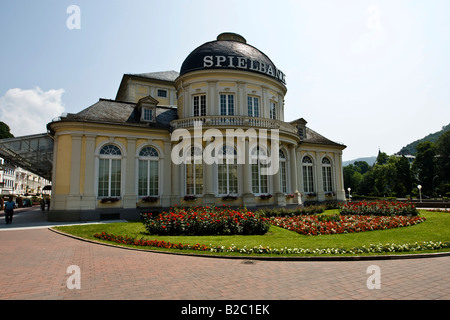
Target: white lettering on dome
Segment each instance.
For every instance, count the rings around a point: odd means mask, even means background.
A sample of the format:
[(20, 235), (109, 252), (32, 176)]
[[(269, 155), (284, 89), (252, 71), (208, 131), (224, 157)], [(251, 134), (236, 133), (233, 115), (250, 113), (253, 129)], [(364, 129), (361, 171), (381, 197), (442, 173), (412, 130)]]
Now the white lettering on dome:
[(245, 69), (262, 73), (275, 78), (285, 84), (285, 74), (280, 70), (270, 64), (265, 63), (260, 61), (240, 56), (229, 56), (219, 55), (215, 56), (209, 55), (203, 57), (203, 68), (234, 68)]

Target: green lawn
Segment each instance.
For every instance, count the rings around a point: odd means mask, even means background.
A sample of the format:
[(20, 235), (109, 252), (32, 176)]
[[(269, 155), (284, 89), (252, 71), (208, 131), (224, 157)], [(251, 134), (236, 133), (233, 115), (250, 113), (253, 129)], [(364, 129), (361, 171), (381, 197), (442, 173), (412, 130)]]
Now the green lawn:
[[(271, 226), (268, 233), (264, 235), (246, 236), (154, 236), (146, 234), (146, 230), (141, 222), (114, 223), (55, 227), (54, 229), (80, 237), (98, 241), (94, 236), (95, 233), (105, 232), (116, 235), (120, 235), (140, 239), (157, 240), (175, 243), (225, 246), (249, 247), (261, 246), (276, 248), (307, 248), (311, 249), (320, 248), (348, 248), (366, 246), (379, 243), (385, 244), (387, 243), (402, 244), (427, 241), (440, 242), (450, 242), (450, 213), (438, 212), (429, 212), (421, 210), (420, 215), (426, 218), (426, 221), (414, 226), (377, 231), (373, 231), (357, 233), (311, 236), (302, 235), (277, 227)], [(432, 251), (438, 252), (450, 251), (450, 248)], [(150, 250), (164, 250), (151, 247)], [(430, 251), (419, 251), (421, 253)]]

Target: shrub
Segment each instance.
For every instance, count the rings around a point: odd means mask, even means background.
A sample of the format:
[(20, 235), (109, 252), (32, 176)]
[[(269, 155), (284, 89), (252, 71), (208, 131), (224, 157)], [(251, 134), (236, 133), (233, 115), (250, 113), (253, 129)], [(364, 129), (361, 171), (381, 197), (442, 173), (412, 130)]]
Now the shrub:
[(325, 210), (325, 206), (321, 205), (312, 205), (310, 206), (301, 207), (293, 208), (270, 208), (262, 209), (258, 210), (258, 213), (266, 217), (277, 217), (275, 216), (282, 217), (287, 216), (306, 215), (310, 215), (319, 213), (323, 213)]
[(406, 203), (395, 201), (381, 201), (369, 202), (364, 201), (360, 202), (350, 203), (340, 207), (340, 215), (364, 215), (387, 216), (393, 216), (398, 215), (402, 216), (409, 215), (414, 216), (418, 215), (418, 211), (415, 206), (411, 203)]
[(167, 212), (157, 213), (159, 214), (146, 213), (142, 214), (143, 223), (148, 233), (156, 235), (258, 235), (265, 234), (268, 230), (270, 225), (267, 219), (255, 213), (242, 209), (235, 210), (225, 206), (220, 208), (216, 207), (198, 207), (186, 208), (176, 207)]
[(427, 219), (420, 217), (392, 216), (377, 216), (349, 215), (345, 216), (329, 215), (312, 215), (310, 216), (280, 217), (273, 217), (269, 220), (273, 225), (305, 235), (311, 236), (327, 234), (335, 234), (361, 232), (377, 230), (381, 230), (411, 226), (422, 222)]

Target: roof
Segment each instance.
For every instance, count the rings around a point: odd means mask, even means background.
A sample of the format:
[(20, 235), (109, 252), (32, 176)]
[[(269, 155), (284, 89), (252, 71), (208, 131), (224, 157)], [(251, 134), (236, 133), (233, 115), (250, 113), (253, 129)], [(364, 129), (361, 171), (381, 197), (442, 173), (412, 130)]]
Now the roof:
[(76, 114), (69, 114), (60, 121), (80, 121), (126, 125), (142, 126), (145, 127), (152, 126), (169, 129), (171, 121), (177, 119), (177, 109), (169, 107), (160, 107), (156, 106), (156, 123), (144, 123), (140, 121), (140, 115), (136, 108), (136, 103), (123, 102), (114, 100), (100, 99), (98, 102)]
[(175, 80), (179, 75), (180, 74), (176, 71), (172, 70), (168, 71), (164, 71), (148, 73), (134, 74), (129, 74), (132, 76), (137, 76), (152, 79), (164, 81), (174, 82)]
[(53, 140), (46, 132), (41, 134), (31, 135), (13, 138), (3, 139), (0, 140), (0, 157), (1, 157), (7, 160), (12, 164), (23, 168), (38, 175), (48, 180), (52, 179), (53, 144)]
[[(250, 72), (263, 73), (284, 83), (284, 76), (282, 81), (277, 74), (277, 69), (268, 56), (258, 49), (246, 43), (246, 40), (240, 35), (229, 33), (223, 33), (217, 37), (217, 40), (207, 42), (193, 50), (184, 61), (180, 70), (180, 76), (193, 71), (208, 69), (238, 69)], [(221, 61), (214, 59), (220, 57)], [(265, 72), (271, 70), (273, 72)]]
[(346, 146), (340, 143), (334, 142), (323, 136), (311, 129), (307, 127), (306, 128), (306, 138), (303, 139), (302, 142), (318, 144), (324, 144), (329, 145), (338, 146), (342, 148), (346, 148)]
[(124, 74), (121, 81), (119, 88), (116, 95), (116, 100), (122, 100), (125, 94), (128, 79), (143, 80), (150, 80), (162, 83), (168, 85), (174, 85), (175, 80), (179, 75), (178, 71), (170, 70), (168, 71), (163, 71), (147, 73), (133, 74)]

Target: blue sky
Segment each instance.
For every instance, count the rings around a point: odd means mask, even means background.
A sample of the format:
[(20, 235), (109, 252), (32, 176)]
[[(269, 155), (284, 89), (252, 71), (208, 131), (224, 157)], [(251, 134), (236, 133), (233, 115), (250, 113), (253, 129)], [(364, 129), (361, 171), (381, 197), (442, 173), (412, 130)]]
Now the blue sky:
[[(379, 148), (391, 155), (408, 143), (438, 130), (450, 122), (450, 21), (450, 0), (419, 1), (311, 0), (280, 1), (250, 0), (228, 1), (173, 0), (157, 1), (55, 0), (35, 1), (21, 0), (11, 1), (1, 0), (0, 5), (0, 37), (2, 45), (0, 55), (0, 121), (6, 122), (15, 136), (45, 132), (45, 124), (64, 112), (79, 112), (102, 98), (114, 99), (123, 74), (174, 70), (178, 71), (185, 57), (198, 46), (215, 38), (224, 31), (236, 32), (245, 37), (248, 43), (263, 51), (286, 75), (288, 91), (285, 101), (285, 121), (306, 118), (309, 127), (329, 138), (347, 145), (343, 155), (344, 160), (376, 155)], [(66, 22), (71, 15), (66, 12), (70, 4), (80, 7), (80, 29), (68, 30)]]

